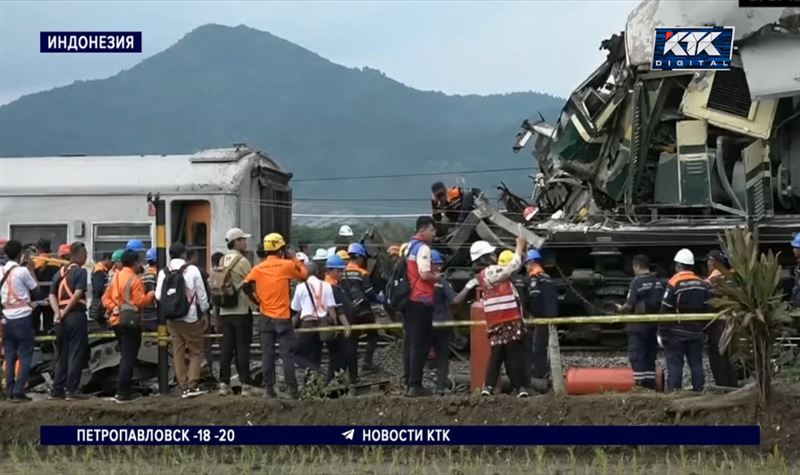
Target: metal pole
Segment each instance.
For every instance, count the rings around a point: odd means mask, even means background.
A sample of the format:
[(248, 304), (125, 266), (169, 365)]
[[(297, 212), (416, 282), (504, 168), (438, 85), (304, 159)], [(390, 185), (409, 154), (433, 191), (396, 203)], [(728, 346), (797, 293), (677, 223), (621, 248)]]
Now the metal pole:
[[(159, 393), (165, 396), (169, 392), (168, 369), (168, 336), (166, 324), (166, 320), (163, 314), (159, 311), (158, 316), (157, 340), (158, 344), (158, 377)], [(160, 198), (160, 194), (156, 193), (155, 195), (148, 195), (148, 200), (155, 206), (156, 230), (157, 268), (159, 272), (166, 268), (167, 263), (166, 248), (166, 217), (165, 202)]]

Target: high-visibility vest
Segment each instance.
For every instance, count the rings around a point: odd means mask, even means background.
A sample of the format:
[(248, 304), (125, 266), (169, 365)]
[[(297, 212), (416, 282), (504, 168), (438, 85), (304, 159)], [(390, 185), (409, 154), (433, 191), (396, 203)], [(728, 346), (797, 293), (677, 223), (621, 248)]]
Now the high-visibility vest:
[(485, 281), (485, 270), (480, 272), (478, 279), (481, 291), (481, 300), (486, 321), (488, 327), (515, 320), (521, 317), (519, 302), (512, 283), (510, 279), (503, 281), (491, 286)]
[[(59, 286), (57, 293), (58, 304), (59, 308), (63, 308), (67, 306), (74, 294), (74, 289), (70, 288), (67, 277), (72, 270), (81, 267), (75, 263), (71, 263), (66, 267), (62, 267), (59, 272), (60, 273)], [(85, 295), (77, 302), (86, 305)]]
[(19, 266), (14, 265), (7, 271), (9, 274), (4, 285), (7, 287), (7, 299), (2, 303), (3, 309), (7, 310), (23, 308), (30, 306), (30, 302), (19, 298), (19, 297), (14, 290), (13, 281), (14, 278), (13, 271), (19, 268)]

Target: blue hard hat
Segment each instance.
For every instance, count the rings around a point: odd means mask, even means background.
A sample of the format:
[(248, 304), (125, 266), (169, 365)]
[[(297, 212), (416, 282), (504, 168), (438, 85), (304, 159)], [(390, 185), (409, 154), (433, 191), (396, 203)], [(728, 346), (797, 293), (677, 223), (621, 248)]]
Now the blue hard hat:
[(158, 253), (156, 248), (151, 248), (147, 250), (145, 257), (147, 262), (153, 262), (157, 261), (157, 257)]
[(339, 256), (334, 254), (327, 258), (326, 263), (326, 269), (345, 269), (345, 263), (343, 259)]
[(347, 252), (348, 254), (363, 257), (367, 255), (366, 248), (362, 244), (358, 243), (353, 243), (348, 246)]
[(138, 252), (146, 250), (142, 241), (137, 239), (132, 239), (127, 242), (125, 248), (126, 251), (132, 250)]
[(443, 264), (443, 259), (441, 253), (436, 250), (431, 250), (431, 255), (432, 263), (435, 264)]
[(541, 255), (538, 250), (533, 249), (528, 251), (526, 255), (525, 262), (526, 263), (533, 261), (537, 261), (541, 260)]
[(795, 248), (800, 248), (800, 232), (798, 232), (794, 237), (793, 241), (792, 242), (792, 247)]

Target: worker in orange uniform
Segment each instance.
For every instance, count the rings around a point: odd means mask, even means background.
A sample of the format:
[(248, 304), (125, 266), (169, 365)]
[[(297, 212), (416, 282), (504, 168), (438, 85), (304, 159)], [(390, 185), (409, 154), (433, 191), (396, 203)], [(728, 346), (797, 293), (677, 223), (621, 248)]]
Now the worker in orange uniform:
[[(140, 253), (130, 250), (124, 252), (121, 259), (122, 268), (114, 275), (102, 297), (103, 304), (110, 314), (109, 323), (117, 338), (120, 351), (120, 358), (117, 391), (115, 401), (119, 403), (126, 403), (136, 398), (131, 389), (133, 372), (141, 343), (142, 332), (141, 321), (142, 308), (153, 303), (155, 299), (155, 291), (145, 292), (143, 284), (136, 272), (139, 266)], [(139, 318), (129, 318), (138, 314)], [(124, 311), (125, 319), (120, 317)]]
[(526, 239), (521, 235), (517, 237), (515, 252), (511, 262), (505, 267), (497, 265), (496, 248), (485, 241), (477, 241), (470, 247), (470, 255), (478, 274), (477, 278), (486, 321), (488, 337), (491, 349), (482, 395), (489, 396), (494, 393), (495, 385), (499, 379), (501, 366), (505, 366), (512, 390), (519, 397), (528, 397), (529, 393), (525, 387), (527, 374), (526, 365), (529, 361), (524, 336), (526, 332), (520, 300), (511, 280), (512, 275), (520, 269), (526, 245)]
[(293, 280), (304, 281), (308, 278), (308, 272), (304, 264), (296, 259), (294, 251), (286, 246), (284, 238), (278, 233), (272, 233), (264, 236), (263, 247), (266, 258), (260, 263), (251, 269), (243, 280), (244, 290), (259, 306), (261, 317), (259, 321), (262, 356), (262, 374), (267, 397), (274, 398), (278, 396), (275, 390), (275, 375), (274, 346), (277, 339), (283, 365), (284, 378), (289, 390), (289, 396), (296, 399), (299, 395), (295, 370), (294, 354), (296, 343), (296, 337), (291, 319), (290, 302), (290, 285)]

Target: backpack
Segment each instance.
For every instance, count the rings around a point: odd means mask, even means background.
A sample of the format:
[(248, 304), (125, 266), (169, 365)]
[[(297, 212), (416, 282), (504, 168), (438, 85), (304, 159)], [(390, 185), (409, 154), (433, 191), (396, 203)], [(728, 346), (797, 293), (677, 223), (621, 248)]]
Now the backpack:
[(192, 303), (188, 297), (185, 279), (183, 273), (190, 264), (184, 264), (181, 268), (174, 270), (166, 269), (164, 280), (162, 284), (161, 297), (159, 303), (159, 310), (167, 320), (172, 320), (186, 317), (189, 313)]
[(416, 248), (422, 243), (419, 241), (413, 241), (408, 247), (406, 254), (400, 257), (393, 270), (389, 281), (386, 286), (385, 292), (386, 300), (386, 307), (393, 312), (401, 312), (408, 302), (411, 294), (411, 285), (408, 280), (407, 267), (407, 257), (412, 253), (412, 248)]
[(231, 276), (231, 272), (244, 256), (238, 255), (229, 266), (218, 266), (213, 268), (208, 278), (212, 303), (219, 308), (232, 308), (237, 306), (239, 293), (232, 282)]

